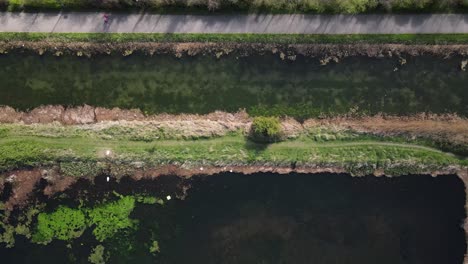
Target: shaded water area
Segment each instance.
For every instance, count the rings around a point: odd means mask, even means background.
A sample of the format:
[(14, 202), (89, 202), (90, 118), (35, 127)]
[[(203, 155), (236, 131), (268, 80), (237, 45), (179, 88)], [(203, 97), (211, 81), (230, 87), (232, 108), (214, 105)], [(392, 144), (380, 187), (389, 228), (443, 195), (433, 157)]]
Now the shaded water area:
[[(107, 183), (104, 176), (97, 178), (94, 185), (82, 179), (63, 194), (58, 194), (52, 199), (48, 199), (46, 210), (52, 211), (59, 205), (77, 206), (79, 197), (87, 197), (86, 203), (94, 203), (103, 199), (111, 199), (113, 191), (127, 195), (144, 194), (162, 197), (170, 195), (174, 198), (164, 204), (137, 204), (130, 217), (139, 221), (135, 231), (121, 231), (112, 238), (102, 243), (111, 255), (108, 263), (198, 263), (202, 264), (219, 263), (254, 264), (265, 263), (376, 264), (421, 263), (432, 264), (461, 264), (466, 249), (465, 234), (461, 226), (465, 217), (465, 194), (463, 182), (456, 176), (450, 175), (437, 177), (412, 175), (392, 178), (370, 176), (355, 178), (348, 175), (330, 174), (290, 174), (286, 175), (266, 174), (244, 175), (227, 173), (206, 177), (196, 177), (186, 180), (171, 176), (163, 176), (155, 180), (145, 180), (135, 181), (125, 177), (120, 183), (112, 181)], [(67, 247), (67, 243), (54, 241), (47, 246), (38, 246), (18, 237), (15, 248), (0, 249), (1, 263), (86, 263), (90, 251), (97, 243), (87, 231), (79, 238), (70, 243), (71, 249)], [(154, 254), (149, 253), (149, 241), (157, 239), (161, 252)], [(184, 200), (175, 198), (177, 194), (181, 195), (181, 186), (190, 187)]]
[(346, 58), (337, 63), (321, 66), (317, 58), (307, 58), (298, 56), (296, 61), (283, 61), (276, 55), (238, 57), (234, 54), (217, 59), (211, 56), (201, 56), (176, 58), (172, 55), (160, 55), (152, 57), (136, 54), (126, 57), (120, 55), (88, 57), (37, 55), (17, 53), (0, 56), (0, 105), (9, 105), (23, 110), (46, 104), (78, 105), (87, 104), (106, 107), (139, 108), (149, 113), (207, 113), (217, 110), (233, 112), (243, 107), (253, 114), (287, 114), (298, 117), (310, 117), (325, 113), (343, 113), (357, 107), (361, 112), (372, 113), (410, 114), (417, 112), (451, 113), (456, 112), (464, 116), (468, 115), (468, 73), (460, 70), (460, 58), (442, 59), (428, 56), (410, 57), (405, 65), (400, 65), (397, 59), (356, 57)]

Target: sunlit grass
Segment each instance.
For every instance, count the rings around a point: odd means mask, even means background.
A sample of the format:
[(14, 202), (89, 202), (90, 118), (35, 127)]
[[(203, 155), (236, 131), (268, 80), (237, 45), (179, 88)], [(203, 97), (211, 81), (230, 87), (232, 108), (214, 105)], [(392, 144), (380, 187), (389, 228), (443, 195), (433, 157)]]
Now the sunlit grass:
[(0, 35), (0, 41), (41, 41), (74, 42), (78, 41), (91, 42), (129, 42), (133, 41), (144, 42), (228, 42), (251, 43), (266, 43), (291, 44), (298, 43), (325, 44), (329, 43), (334, 44), (367, 43), (375, 44), (388, 43), (415, 44), (461, 44), (468, 43), (468, 34), (342, 34), (336, 35), (314, 34), (200, 34), (196, 33), (192, 34), (186, 33), (26, 33), (2, 32)]

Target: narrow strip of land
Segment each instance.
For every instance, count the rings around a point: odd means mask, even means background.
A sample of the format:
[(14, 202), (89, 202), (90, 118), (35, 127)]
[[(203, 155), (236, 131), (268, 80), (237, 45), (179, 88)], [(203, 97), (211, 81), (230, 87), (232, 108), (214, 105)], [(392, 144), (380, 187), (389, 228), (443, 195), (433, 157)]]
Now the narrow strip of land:
[(0, 12), (0, 32), (86, 33), (102, 32), (119, 33), (238, 33), (293, 34), (409, 34), (468, 33), (468, 14), (422, 14), (414, 15), (406, 14), (392, 15), (388, 14), (332, 15), (306, 15), (302, 14), (272, 15), (265, 14), (235, 15), (166, 15), (143, 13), (134, 13), (130, 14), (116, 13), (107, 14), (100, 12), (70, 12), (30, 13)]
[[(309, 148), (313, 147), (320, 148), (360, 147), (366, 146), (389, 147), (404, 148), (416, 150), (422, 150), (432, 152), (441, 153), (453, 156), (452, 154), (430, 147), (407, 143), (384, 142), (380, 141), (369, 141), (342, 142), (340, 141), (332, 142), (319, 142), (321, 143), (310, 141), (290, 141), (273, 144), (276, 146), (284, 148)], [(0, 143), (5, 143), (20, 140), (39, 140), (47, 144), (68, 143), (75, 140), (79, 141), (79, 144), (87, 144), (90, 146), (99, 147), (103, 147), (122, 144), (122, 140), (97, 139), (69, 138), (53, 138), (29, 136), (10, 136), (6, 138), (0, 139)], [(154, 141), (153, 144), (159, 146), (196, 146), (200, 144), (200, 140), (196, 141), (190, 140), (165, 140), (163, 141)], [(226, 137), (224, 138), (216, 138), (204, 140), (202, 143), (211, 144), (229, 144), (246, 143), (243, 139), (235, 137)], [(147, 142), (130, 141), (124, 143), (128, 147), (143, 147), (149, 143)]]

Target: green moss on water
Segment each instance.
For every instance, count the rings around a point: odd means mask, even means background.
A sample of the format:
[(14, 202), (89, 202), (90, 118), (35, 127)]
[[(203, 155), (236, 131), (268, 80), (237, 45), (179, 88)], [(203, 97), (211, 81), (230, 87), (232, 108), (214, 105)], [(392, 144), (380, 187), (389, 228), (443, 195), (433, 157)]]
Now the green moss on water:
[[(32, 224), (36, 219), (36, 215), (40, 213), (43, 207), (43, 204), (36, 205), (30, 207), (25, 211), (21, 214), (17, 216), (16, 223), (10, 223), (8, 220), (10, 216), (10, 211), (6, 211), (0, 212), (1, 219), (0, 224), (0, 243), (2, 243), (8, 248), (15, 246), (15, 237), (19, 235), (31, 239), (32, 234), (31, 231), (33, 227)], [(0, 211), (2, 211), (3, 203), (0, 203)]]
[(52, 213), (40, 213), (38, 216), (37, 229), (32, 237), (32, 241), (36, 243), (46, 244), (50, 242), (54, 239), (63, 240), (70, 240), (81, 236), (86, 228), (86, 220), (85, 215), (81, 209), (73, 209), (63, 206), (62, 206)]
[[(45, 212), (41, 212), (38, 216), (35, 231), (32, 237), (32, 242), (43, 244), (47, 244), (55, 239), (68, 241), (80, 237), (87, 228), (91, 228), (96, 240), (101, 242), (113, 237), (117, 233), (123, 230), (136, 229), (138, 222), (130, 218), (130, 214), (134, 210), (136, 201), (147, 204), (153, 204), (160, 203), (158, 198), (146, 196), (138, 196), (136, 197), (119, 195), (119, 199), (115, 201), (105, 203), (89, 208), (84, 207), (76, 208), (70, 208), (65, 206), (61, 206), (53, 212), (49, 213)], [(22, 234), (24, 229), (22, 226), (17, 226), (17, 234)], [(7, 235), (14, 232), (10, 230)]]
[(93, 233), (97, 240), (101, 242), (111, 237), (122, 229), (132, 228), (136, 228), (137, 222), (129, 218), (130, 213), (132, 212), (135, 206), (135, 198), (130, 196), (124, 196), (117, 201), (102, 205), (96, 207), (92, 209), (85, 210), (88, 216), (88, 222), (90, 226), (94, 228)]
[(99, 245), (94, 248), (93, 249), (89, 257), (88, 256), (88, 261), (92, 264), (105, 264), (109, 257), (109, 256), (105, 251), (105, 247), (101, 245)]
[(149, 249), (150, 253), (155, 254), (155, 253), (159, 253), (160, 251), (160, 249), (158, 241), (152, 241), (151, 245)]
[(136, 195), (135, 197), (137, 202), (144, 204), (150, 204), (148, 205), (157, 204), (163, 205), (164, 203), (165, 202), (161, 199), (153, 196), (143, 195)]

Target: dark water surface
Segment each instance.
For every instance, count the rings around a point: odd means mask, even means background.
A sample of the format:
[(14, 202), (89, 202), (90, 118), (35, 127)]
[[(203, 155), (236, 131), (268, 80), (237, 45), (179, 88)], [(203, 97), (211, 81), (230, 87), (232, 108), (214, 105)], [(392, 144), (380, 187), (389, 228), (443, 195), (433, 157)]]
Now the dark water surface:
[[(325, 174), (303, 175), (292, 174), (288, 175), (262, 174), (250, 175), (222, 174), (203, 178), (198, 177), (189, 180), (191, 187), (185, 200), (174, 199), (163, 205), (138, 205), (130, 216), (139, 221), (138, 228), (135, 232), (123, 232), (112, 239), (103, 243), (112, 255), (108, 263), (126, 263), (209, 264), (213, 263), (258, 264), (264, 263), (293, 264), (388, 264), (424, 263), (429, 264), (462, 264), (466, 247), (465, 236), (461, 226), (465, 216), (465, 195), (463, 182), (457, 176), (443, 176), (435, 178), (428, 176), (404, 176), (396, 178), (383, 178), (371, 177), (353, 178), (347, 175)], [(14, 249), (0, 249), (1, 263), (86, 263), (91, 248), (97, 244), (88, 233), (72, 243), (72, 249), (68, 249), (64, 242), (54, 242), (46, 246), (38, 246), (20, 239)], [(76, 196), (80, 190), (87, 189), (89, 198), (99, 200), (100, 196), (115, 190), (123, 194), (145, 193), (164, 197), (169, 194), (174, 196), (178, 185), (187, 183), (175, 177), (166, 176), (153, 181), (145, 180), (136, 182), (124, 178), (121, 183), (106, 183), (103, 177), (98, 179), (95, 186), (81, 181), (73, 189), (66, 192), (69, 196)], [(148, 241), (157, 237), (161, 252), (153, 256), (148, 251)], [(49, 207), (57, 206), (60, 202), (58, 198), (49, 202)]]
[(207, 113), (215, 110), (234, 111), (244, 107), (251, 112), (261, 114), (266, 112), (283, 113), (301, 117), (312, 116), (322, 113), (341, 113), (357, 107), (362, 111), (371, 113), (384, 112), (395, 114), (406, 114), (426, 111), (438, 113), (455, 112), (468, 116), (468, 73), (460, 70), (460, 59), (454, 58), (444, 60), (427, 56), (410, 58), (406, 65), (400, 66), (397, 59), (380, 59), (360, 57), (344, 59), (339, 64), (332, 63), (326, 66), (319, 65), (318, 60), (300, 57), (295, 62), (286, 62), (272, 55), (237, 58), (233, 55), (219, 59), (201, 56), (178, 59), (173, 56), (163, 55), (152, 57), (137, 54), (127, 57), (121, 55), (86, 58), (71, 56), (56, 57), (49, 55), (8, 54), (0, 56), (0, 105), (10, 105), (17, 108), (26, 109), (45, 104), (79, 105), (86, 104), (109, 107), (139, 108), (150, 113), (168, 112), (173, 113)]

